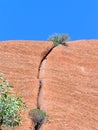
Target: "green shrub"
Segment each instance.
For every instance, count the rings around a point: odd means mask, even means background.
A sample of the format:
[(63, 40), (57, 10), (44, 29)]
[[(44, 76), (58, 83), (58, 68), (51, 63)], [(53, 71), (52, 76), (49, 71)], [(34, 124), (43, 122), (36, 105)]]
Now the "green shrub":
[(26, 106), (25, 105), (23, 102), (23, 100), (21, 96), (16, 96), (11, 93), (10, 90), (12, 87), (13, 86), (9, 85), (8, 81), (2, 76), (4, 75), (0, 73), (0, 130), (2, 130), (2, 128), (6, 128), (9, 127), (13, 129), (14, 129), (22, 123), (21, 114), (20, 115), (21, 110), (24, 110)]
[[(55, 34), (51, 36), (48, 38), (48, 41), (53, 41), (54, 45), (56, 46), (60, 44), (64, 45), (67, 45), (65, 42), (70, 40), (70, 37), (66, 34)], [(64, 43), (65, 43), (66, 44), (64, 44)]]
[(48, 120), (48, 115), (46, 114), (47, 113), (42, 110), (38, 109), (33, 109), (31, 110), (30, 110), (29, 114), (30, 120), (31, 118), (33, 125), (34, 123), (35, 129), (35, 130), (39, 129), (44, 122)]

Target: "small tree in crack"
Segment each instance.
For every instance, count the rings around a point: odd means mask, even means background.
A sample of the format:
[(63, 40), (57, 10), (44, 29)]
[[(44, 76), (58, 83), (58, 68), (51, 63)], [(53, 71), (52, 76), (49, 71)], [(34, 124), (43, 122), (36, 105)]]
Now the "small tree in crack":
[(48, 115), (46, 114), (47, 113), (42, 110), (38, 109), (32, 109), (31, 111), (30, 109), (29, 116), (30, 120), (31, 118), (33, 125), (34, 123), (35, 129), (36, 130), (38, 130), (44, 122), (48, 120)]
[(13, 86), (9, 85), (8, 81), (2, 76), (4, 75), (0, 73), (0, 130), (2, 130), (4, 127), (4, 129), (8, 127), (11, 127), (9, 128), (14, 129), (22, 123), (20, 111), (21, 113), (21, 110), (24, 110), (25, 106), (26, 108), (25, 104), (24, 104), (21, 96), (16, 96), (11, 93), (10, 90), (12, 87)]
[(65, 42), (70, 40), (70, 37), (66, 34), (55, 34), (51, 36), (48, 38), (48, 41), (53, 41), (55, 47), (56, 46), (60, 44), (67, 46), (69, 45), (65, 44), (67, 43)]

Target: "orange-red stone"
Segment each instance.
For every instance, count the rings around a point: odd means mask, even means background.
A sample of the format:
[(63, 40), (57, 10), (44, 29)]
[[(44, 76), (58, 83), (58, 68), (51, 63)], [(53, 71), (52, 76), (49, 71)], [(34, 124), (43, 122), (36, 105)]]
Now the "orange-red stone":
[(52, 51), (44, 61), (42, 65), (40, 74), (40, 78), (42, 81), (42, 88), (40, 94), (40, 108), (46, 111), (47, 111), (48, 115), (49, 115), (50, 119), (49, 123), (43, 125), (42, 130), (97, 130), (98, 128), (98, 41), (96, 40), (89, 40), (87, 41), (83, 40), (85, 41), (80, 41), (68, 42), (69, 47), (64, 46), (60, 45), (53, 49)]
[[(0, 42), (0, 72), (4, 73), (4, 75), (13, 86), (15, 86), (14, 91), (22, 95), (28, 107), (28, 109), (24, 112), (23, 117), (23, 125), (16, 129), (19, 130), (32, 130), (34, 129), (31, 123), (30, 119), (28, 119), (28, 111), (33, 108), (37, 108), (37, 103), (39, 88), (39, 79), (42, 84), (39, 96), (39, 101), (38, 101), (40, 108), (46, 111), (50, 118), (48, 123), (44, 124), (41, 128), (41, 130), (98, 130), (98, 40), (81, 40), (79, 41), (67, 42), (69, 47), (64, 46), (60, 45), (54, 48), (43, 61), (41, 65), (40, 64), (45, 55), (46, 55), (53, 46), (53, 43), (49, 42), (31, 41), (14, 41)], [(39, 72), (39, 65), (41, 70)], [(39, 73), (39, 78), (38, 76)]]
[(23, 122), (22, 126), (19, 127), (18, 130), (31, 130), (31, 122), (29, 118), (28, 120), (28, 111), (33, 108), (36, 108), (37, 106), (37, 99), (39, 88), (39, 79), (37, 78), (39, 66), (42, 59), (46, 53), (50, 50), (53, 45), (51, 42), (30, 41), (7, 41), (5, 42), (0, 42), (0, 72), (2, 72), (6, 78), (10, 83), (10, 84), (14, 86), (14, 91), (23, 96), (25, 102), (28, 107), (28, 110), (27, 108), (24, 114), (23, 112)]

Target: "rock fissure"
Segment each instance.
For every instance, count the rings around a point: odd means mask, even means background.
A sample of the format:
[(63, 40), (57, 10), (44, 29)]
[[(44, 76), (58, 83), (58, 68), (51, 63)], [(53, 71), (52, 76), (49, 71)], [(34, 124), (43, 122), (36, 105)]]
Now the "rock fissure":
[[(42, 59), (39, 66), (38, 72), (38, 76), (37, 77), (39, 80), (39, 87), (37, 99), (37, 109), (40, 109), (40, 103), (39, 102), (40, 94), (42, 86), (42, 80), (40, 78), (41, 69), (43, 61), (44, 61), (51, 52), (55, 47), (54, 45), (45, 55)], [(42, 124), (38, 123), (37, 123), (35, 127), (35, 130), (39, 130)]]
[(40, 109), (39, 101), (39, 97), (42, 86), (42, 82), (39, 78), (39, 87), (37, 100), (37, 108)]
[(41, 69), (43, 61), (44, 61), (51, 52), (55, 47), (54, 45), (45, 55), (42, 59), (39, 66), (38, 72), (38, 76), (37, 77), (39, 80), (39, 87), (37, 101), (37, 108), (40, 109), (40, 106), (39, 103), (40, 105), (39, 100), (39, 96), (41, 91), (42, 85), (42, 80), (40, 78)]
[(39, 65), (37, 78), (40, 79), (39, 75), (40, 77), (40, 70), (43, 62), (51, 52), (55, 47), (54, 45), (43, 57)]
[[(44, 60), (46, 60), (48, 55), (52, 52), (55, 47), (56, 47), (58, 46), (54, 46), (49, 50), (47, 52), (43, 57), (39, 65), (37, 78), (39, 79), (39, 87), (37, 99), (37, 109), (40, 109), (40, 95), (43, 84), (42, 86), (42, 79), (40, 77), (42, 65)], [(35, 130), (39, 130), (41, 127), (42, 123), (40, 123), (38, 122), (35, 127)], [(68, 46), (66, 45), (64, 44), (64, 46)]]

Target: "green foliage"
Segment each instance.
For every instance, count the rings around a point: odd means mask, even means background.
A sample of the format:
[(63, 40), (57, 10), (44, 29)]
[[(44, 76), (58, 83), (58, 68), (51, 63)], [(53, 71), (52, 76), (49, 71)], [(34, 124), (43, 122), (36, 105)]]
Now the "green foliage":
[(12, 94), (10, 91), (10, 90), (12, 87), (13, 86), (9, 85), (8, 81), (4, 78), (2, 74), (0, 72), (0, 130), (2, 126), (3, 127), (9, 127), (14, 128), (18, 126), (22, 123), (21, 115), (21, 111), (25, 109), (26, 106), (25, 105), (23, 102), (23, 100), (21, 96), (17, 96)]
[(66, 34), (55, 34), (51, 36), (48, 38), (48, 41), (53, 41), (54, 45), (56, 46), (60, 44), (63, 44), (63, 46), (65, 42), (70, 40), (70, 37)]
[(44, 110), (36, 109), (37, 108), (30, 110), (29, 115), (30, 119), (31, 119), (35, 126), (35, 128), (38, 128), (36, 129), (40, 128), (40, 127), (44, 122), (48, 120), (48, 114), (47, 116), (46, 112), (42, 111)]

